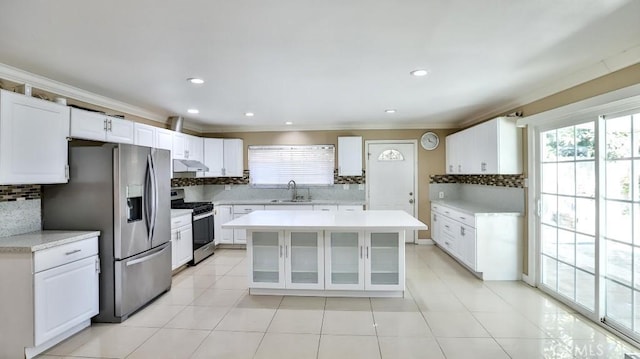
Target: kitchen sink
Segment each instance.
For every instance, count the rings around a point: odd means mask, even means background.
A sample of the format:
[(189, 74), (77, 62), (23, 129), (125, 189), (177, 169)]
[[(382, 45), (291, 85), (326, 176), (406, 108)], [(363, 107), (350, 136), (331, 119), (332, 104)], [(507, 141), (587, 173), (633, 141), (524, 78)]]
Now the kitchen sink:
[(270, 203), (308, 203), (312, 201), (306, 199), (302, 200), (298, 199), (299, 200), (285, 199), (273, 199), (275, 200), (271, 200)]

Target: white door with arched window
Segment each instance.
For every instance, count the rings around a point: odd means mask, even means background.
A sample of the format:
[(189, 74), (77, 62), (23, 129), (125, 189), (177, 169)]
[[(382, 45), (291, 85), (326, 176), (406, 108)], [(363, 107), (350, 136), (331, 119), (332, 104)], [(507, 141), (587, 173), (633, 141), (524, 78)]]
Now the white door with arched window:
[[(402, 140), (388, 141), (366, 141), (367, 158), (366, 165), (367, 209), (374, 210), (402, 210), (415, 217), (417, 213), (417, 181), (416, 177), (417, 157), (417, 140)], [(409, 233), (405, 236), (405, 242), (415, 242), (417, 238), (417, 230), (413, 234)]]

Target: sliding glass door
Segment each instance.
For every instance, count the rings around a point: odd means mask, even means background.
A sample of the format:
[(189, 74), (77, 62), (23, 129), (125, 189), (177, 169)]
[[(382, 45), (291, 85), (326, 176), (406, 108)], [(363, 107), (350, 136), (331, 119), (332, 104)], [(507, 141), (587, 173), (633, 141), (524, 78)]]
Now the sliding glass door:
[(588, 119), (568, 126), (540, 129), (538, 139), (539, 159), (537, 165), (540, 206), (538, 232), (540, 274), (539, 279), (540, 288), (557, 297), (593, 319), (599, 320), (635, 338), (640, 340), (640, 109), (628, 113), (609, 115)]
[(604, 311), (604, 319), (606, 323), (636, 334), (640, 334), (640, 111), (636, 113), (610, 116), (603, 116), (604, 132), (604, 174), (601, 178), (604, 184), (604, 190), (602, 204), (604, 221), (602, 235), (604, 243)]
[(595, 121), (541, 132), (541, 162), (540, 166), (541, 182), (540, 245), (541, 251), (541, 284), (549, 290), (562, 296), (565, 300), (581, 306), (589, 312), (595, 311), (595, 278), (596, 190), (596, 170)]

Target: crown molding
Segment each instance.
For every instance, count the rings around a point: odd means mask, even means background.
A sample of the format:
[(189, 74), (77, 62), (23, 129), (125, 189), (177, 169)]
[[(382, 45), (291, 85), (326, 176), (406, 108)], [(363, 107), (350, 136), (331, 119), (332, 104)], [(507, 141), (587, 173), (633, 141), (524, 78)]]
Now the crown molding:
[(450, 129), (454, 128), (451, 123), (432, 123), (425, 122), (421, 123), (411, 123), (394, 125), (370, 124), (363, 123), (356, 126), (324, 125), (298, 126), (255, 126), (251, 127), (247, 126), (241, 127), (225, 127), (207, 126), (203, 128), (202, 133), (219, 133), (242, 132), (282, 132), (305, 131), (325, 131), (358, 130), (414, 130), (437, 129)]
[[(87, 91), (38, 75), (4, 64), (0, 63), (0, 78), (21, 84), (26, 83), (35, 88), (69, 98), (99, 106), (162, 123), (166, 123), (167, 119), (166, 115), (150, 111), (140, 107), (136, 106)], [(185, 128), (191, 129), (189, 126)]]

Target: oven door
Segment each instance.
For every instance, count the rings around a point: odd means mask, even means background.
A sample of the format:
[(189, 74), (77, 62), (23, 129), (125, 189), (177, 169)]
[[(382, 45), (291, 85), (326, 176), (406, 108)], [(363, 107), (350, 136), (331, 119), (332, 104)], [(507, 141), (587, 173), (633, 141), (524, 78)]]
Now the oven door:
[(193, 247), (194, 251), (213, 242), (214, 238), (214, 219), (213, 212), (203, 214), (194, 216), (193, 223)]
[(193, 259), (191, 263), (193, 266), (213, 254), (215, 246), (214, 241), (214, 219), (213, 212), (194, 216), (193, 225)]

